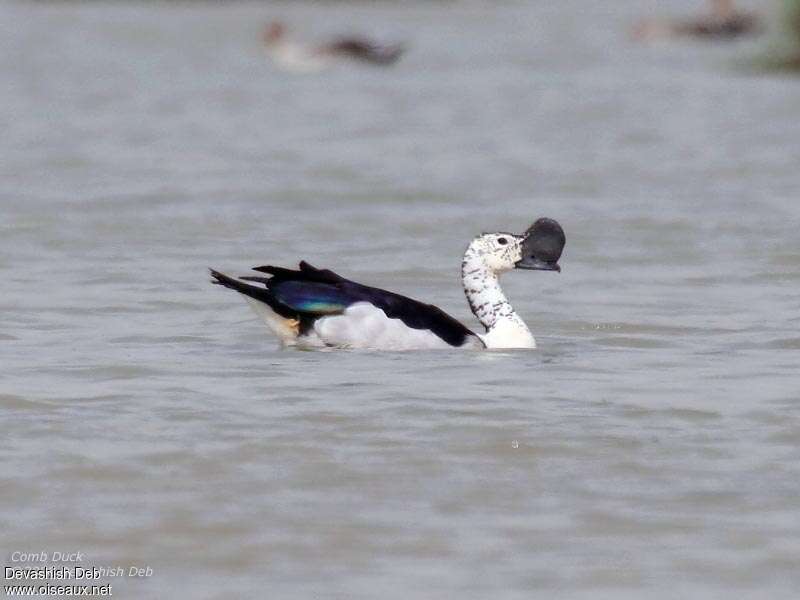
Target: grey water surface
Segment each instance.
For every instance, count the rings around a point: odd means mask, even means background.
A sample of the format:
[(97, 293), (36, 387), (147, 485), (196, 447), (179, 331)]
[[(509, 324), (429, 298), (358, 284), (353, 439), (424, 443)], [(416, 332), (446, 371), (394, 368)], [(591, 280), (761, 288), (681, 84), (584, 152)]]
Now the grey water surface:
[[(3, 3), (0, 10), (0, 555), (8, 566), (13, 551), (83, 551), (86, 565), (150, 565), (153, 576), (112, 580), (119, 598), (466, 598), (798, 598), (800, 586), (800, 80), (741, 69), (759, 43), (634, 45), (625, 34), (630, 23), (650, 10), (679, 14), (698, 10), (697, 2), (512, 2), (508, 3)], [(237, 274), (264, 263), (289, 266), (301, 260), (438, 305), (476, 328), (460, 290), (459, 265), (465, 244), (481, 231), (521, 231), (540, 215), (558, 219), (568, 233), (561, 273), (511, 272), (503, 279), (508, 296), (537, 336), (538, 351), (392, 353), (283, 351), (238, 296), (208, 283), (207, 266)], [(409, 54), (391, 70), (346, 66), (304, 76), (277, 70), (259, 48), (260, 27), (280, 15), (308, 38), (352, 30), (409, 42)]]

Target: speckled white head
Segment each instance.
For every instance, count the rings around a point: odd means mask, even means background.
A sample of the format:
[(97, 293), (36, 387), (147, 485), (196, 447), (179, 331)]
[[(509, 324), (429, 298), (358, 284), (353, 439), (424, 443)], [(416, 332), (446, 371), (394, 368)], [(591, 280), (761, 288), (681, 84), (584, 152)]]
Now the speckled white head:
[(480, 265), (489, 271), (496, 274), (504, 273), (513, 269), (522, 258), (522, 242), (524, 238), (508, 233), (500, 232), (496, 233), (485, 233), (472, 240), (465, 253), (465, 259), (469, 258), (476, 268)]
[(552, 219), (543, 218), (538, 220), (522, 235), (500, 232), (483, 234), (472, 240), (465, 253), (462, 267), (469, 265), (471, 269), (480, 268), (486, 272), (498, 275), (514, 269), (549, 271), (561, 271), (558, 261), (565, 243), (564, 232), (560, 225)]
[(550, 219), (539, 219), (522, 235), (501, 232), (483, 234), (473, 239), (466, 250), (462, 264), (462, 279), (464, 291), (472, 311), (486, 329), (486, 334), (480, 336), (487, 348), (535, 348), (535, 339), (523, 321), (516, 313), (499, 286), (499, 275), (513, 269), (549, 271), (561, 271), (557, 262), (565, 242), (563, 231), (558, 223)]

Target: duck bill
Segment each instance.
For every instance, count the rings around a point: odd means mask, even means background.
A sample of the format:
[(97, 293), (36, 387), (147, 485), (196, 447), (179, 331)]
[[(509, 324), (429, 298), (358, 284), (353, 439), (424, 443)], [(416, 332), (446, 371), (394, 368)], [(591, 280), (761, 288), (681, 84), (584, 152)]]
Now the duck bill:
[(558, 261), (562, 254), (566, 239), (563, 229), (556, 220), (545, 218), (539, 218), (521, 237), (521, 259), (515, 263), (515, 268), (522, 269), (561, 272)]
[(515, 263), (515, 268), (519, 269), (528, 270), (552, 271), (559, 272), (562, 270), (556, 261), (549, 262), (530, 256), (528, 256)]

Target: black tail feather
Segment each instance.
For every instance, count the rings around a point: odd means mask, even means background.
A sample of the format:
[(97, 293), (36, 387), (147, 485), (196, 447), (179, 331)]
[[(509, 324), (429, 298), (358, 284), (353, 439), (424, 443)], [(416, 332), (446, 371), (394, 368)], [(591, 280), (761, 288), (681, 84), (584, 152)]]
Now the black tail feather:
[(238, 292), (244, 295), (264, 303), (283, 316), (292, 316), (291, 314), (287, 315), (283, 315), (287, 310), (279, 305), (272, 296), (268, 289), (263, 288), (248, 284), (217, 271), (213, 269), (209, 269), (212, 279), (213, 284), (220, 285)]
[(334, 284), (348, 281), (331, 270), (325, 269), (319, 269), (302, 260), (299, 264), (299, 270), (295, 270), (268, 265), (253, 267), (253, 270), (269, 274), (273, 276), (276, 282), (281, 280), (300, 281), (310, 281), (320, 283)]
[(294, 270), (281, 267), (277, 267), (268, 265), (253, 267), (252, 270), (267, 273), (271, 275), (287, 279), (293, 278), (299, 273)]
[(253, 276), (242, 276), (238, 279), (249, 281), (251, 281), (264, 284), (267, 287), (272, 278)]

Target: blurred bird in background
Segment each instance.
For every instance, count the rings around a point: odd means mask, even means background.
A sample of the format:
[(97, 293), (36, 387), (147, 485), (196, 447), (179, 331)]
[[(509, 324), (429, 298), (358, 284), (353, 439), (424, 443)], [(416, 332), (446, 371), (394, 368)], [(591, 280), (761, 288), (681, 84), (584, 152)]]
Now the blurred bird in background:
[(735, 7), (733, 0), (710, 0), (710, 10), (708, 14), (692, 18), (672, 20), (668, 19), (644, 19), (635, 25), (632, 30), (633, 38), (642, 41), (653, 41), (680, 37), (715, 40), (731, 40), (743, 36), (758, 33), (761, 29), (761, 18), (753, 12), (741, 11)]
[(382, 44), (363, 37), (353, 36), (342, 36), (321, 44), (314, 44), (292, 39), (287, 34), (287, 27), (282, 21), (271, 21), (264, 29), (263, 40), (271, 58), (276, 65), (287, 70), (301, 72), (312, 72), (321, 70), (347, 60), (356, 61), (377, 66), (388, 66), (397, 62), (406, 49), (402, 43)]

